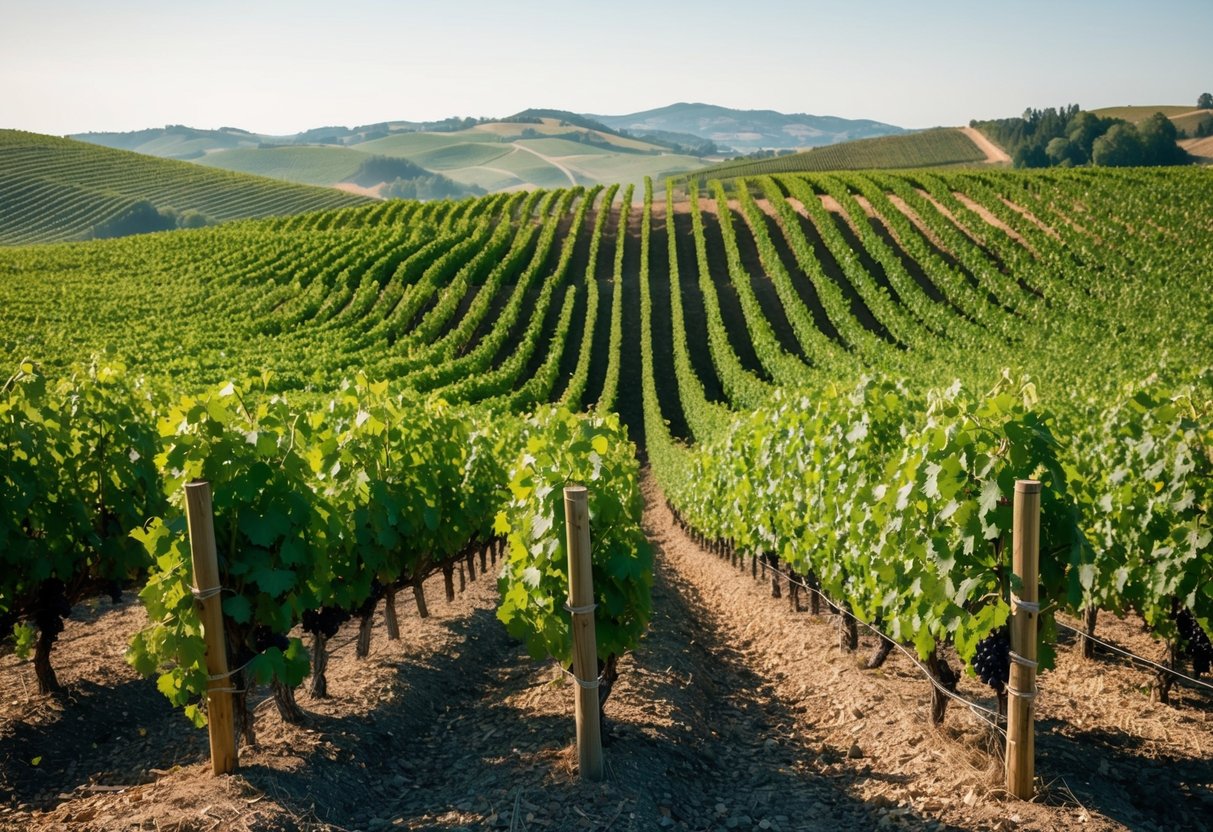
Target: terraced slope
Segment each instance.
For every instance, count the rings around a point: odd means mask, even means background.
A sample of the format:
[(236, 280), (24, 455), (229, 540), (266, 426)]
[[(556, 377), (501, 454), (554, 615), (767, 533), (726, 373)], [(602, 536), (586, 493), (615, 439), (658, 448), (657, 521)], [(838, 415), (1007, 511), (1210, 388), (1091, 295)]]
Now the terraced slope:
[(0, 245), (82, 240), (98, 236), (116, 236), (141, 230), (160, 230), (182, 224), (207, 224), (235, 219), (301, 213), (364, 203), (366, 198), (331, 190), (290, 184), (254, 176), (206, 169), (199, 166), (37, 134), (8, 130), (0, 132)]

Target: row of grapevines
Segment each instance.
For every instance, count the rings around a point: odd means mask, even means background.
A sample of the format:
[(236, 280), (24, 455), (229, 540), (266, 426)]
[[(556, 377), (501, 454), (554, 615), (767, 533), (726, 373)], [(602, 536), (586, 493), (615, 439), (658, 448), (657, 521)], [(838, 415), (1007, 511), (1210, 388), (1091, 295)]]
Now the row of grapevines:
[[(253, 684), (270, 684), (285, 718), (300, 716), (291, 692), (312, 669), (314, 693), (324, 694), (325, 643), (345, 619), (359, 615), (366, 637), (372, 610), (384, 598), (391, 632), (396, 629), (394, 595), (403, 586), (415, 589), (434, 571), (445, 571), (493, 534), (505, 532), (511, 512), (543, 510), (521, 484), (542, 477), (554, 481), (583, 480), (591, 487), (596, 563), (607, 564), (599, 588), (604, 598), (600, 634), (605, 659), (633, 646), (648, 614), (646, 550), (640, 530), (634, 451), (615, 417), (580, 417), (555, 409), (528, 421), (488, 416), (482, 409), (464, 409), (360, 379), (340, 390), (327, 405), (304, 409), (263, 391), (252, 398), (235, 386), (179, 400), (160, 421), (161, 449), (156, 458), (173, 505), (166, 515), (135, 531), (155, 566), (141, 596), (153, 625), (136, 635), (128, 656), (140, 672), (158, 675), (158, 687), (198, 724), (206, 718), (197, 705), (206, 685), (201, 629), (191, 592), (192, 572), (179, 486), (195, 478), (211, 481), (224, 587), (223, 604), (233, 686), (244, 694)], [(517, 590), (503, 594), (501, 618), (534, 620), (536, 602), (553, 614), (558, 588), (545, 582), (543, 602), (528, 570), (529, 601), (520, 608)], [(541, 527), (527, 520), (527, 556), (563, 549), (563, 526)], [(556, 648), (562, 638), (557, 621), (547, 620), (538, 631)], [(293, 631), (300, 625), (313, 636), (312, 660)], [(252, 732), (251, 714), (238, 697), (242, 729)], [(512, 501), (502, 509), (500, 493), (511, 482)]]
[(38, 629), (34, 663), (41, 693), (59, 688), (50, 660), (51, 649), (73, 604), (102, 591), (116, 595), (121, 586), (138, 574), (145, 562), (137, 546), (127, 538), (127, 531), (160, 510), (161, 494), (153, 461), (156, 447), (145, 388), (127, 378), (121, 366), (97, 362), (54, 384), (25, 361), (0, 390), (0, 639), (16, 634), (20, 651), (25, 654), (35, 637), (31, 624)]
[(759, 362), (777, 385), (803, 384), (808, 377), (808, 368), (800, 359), (787, 352), (779, 342), (761, 307), (751, 282), (751, 277), (742, 265), (729, 202), (721, 183), (717, 181), (712, 183), (716, 207), (716, 214), (725, 251), (728, 278), (739, 300), (748, 333)]
[(616, 230), (612, 287), (611, 317), (609, 327), (608, 363), (604, 383), (597, 402), (597, 409), (606, 411), (614, 407), (618, 389), (622, 348), (623, 283), (624, 279), (623, 261), (628, 233), (628, 224), (634, 189), (632, 185), (628, 185), (623, 194)]
[(574, 409), (579, 407), (588, 382), (593, 341), (599, 306), (600, 291), (596, 277), (598, 257), (605, 224), (613, 209), (614, 199), (619, 185), (611, 185), (606, 190), (597, 213), (591, 239), (587, 265), (584, 279), (587, 295), (586, 309), (583, 317), (584, 325), (577, 364), (561, 397), (562, 404)]
[(756, 407), (764, 401), (771, 389), (765, 382), (743, 366), (730, 344), (709, 264), (698, 190), (692, 183), (689, 194), (689, 200), (700, 293), (704, 304), (708, 335), (708, 345), (716, 371), (724, 391), (736, 407)]

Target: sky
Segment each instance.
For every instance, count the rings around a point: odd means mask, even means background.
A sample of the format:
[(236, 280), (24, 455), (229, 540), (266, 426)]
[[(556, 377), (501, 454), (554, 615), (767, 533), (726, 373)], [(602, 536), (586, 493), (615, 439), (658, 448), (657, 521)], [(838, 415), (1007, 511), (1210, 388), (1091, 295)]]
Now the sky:
[(682, 101), (876, 120), (914, 128), (1017, 115), (1027, 108), (1077, 103), (1087, 109), (1128, 104), (1194, 104), (1199, 93), (1213, 90), (1213, 0), (1033, 0), (984, 3), (916, 0), (740, 0), (734, 2), (463, 0), (456, 3), (356, 0), (273, 2), (126, 0), (0, 0), (0, 126), (53, 134), (132, 130), (178, 123), (201, 128), (232, 126), (262, 133), (289, 134), (312, 127), (466, 116), (506, 116), (530, 106), (619, 115)]

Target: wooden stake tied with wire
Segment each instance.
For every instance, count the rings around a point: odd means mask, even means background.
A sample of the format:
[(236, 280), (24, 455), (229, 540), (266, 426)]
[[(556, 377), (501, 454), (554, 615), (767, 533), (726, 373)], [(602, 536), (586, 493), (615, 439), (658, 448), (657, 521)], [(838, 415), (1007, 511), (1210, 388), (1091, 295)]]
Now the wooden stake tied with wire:
[(184, 485), (196, 601), (201, 619), (206, 650), (206, 662), (208, 677), (207, 714), (213, 774), (233, 773), (238, 765), (233, 714), (232, 683), (228, 669), (221, 599), (221, 583), (219, 574), (210, 485), (202, 480)]
[(1037, 630), (1039, 611), (1038, 584), (1041, 485), (1038, 481), (1020, 480), (1015, 483), (1013, 510), (1013, 569), (1014, 579), (1011, 594), (1011, 665), (1007, 692), (1009, 696), (1006, 753), (1006, 787), (1009, 795), (1029, 801), (1034, 795), (1034, 723), (1036, 687)]
[(572, 618), (573, 654), (573, 670), (576, 686), (575, 716), (580, 777), (585, 780), (596, 781), (603, 779), (603, 761), (599, 704), (599, 682), (594, 610), (595, 606), (592, 571), (591, 545), (587, 488), (577, 485), (564, 488), (564, 498), (569, 575), (569, 608)]

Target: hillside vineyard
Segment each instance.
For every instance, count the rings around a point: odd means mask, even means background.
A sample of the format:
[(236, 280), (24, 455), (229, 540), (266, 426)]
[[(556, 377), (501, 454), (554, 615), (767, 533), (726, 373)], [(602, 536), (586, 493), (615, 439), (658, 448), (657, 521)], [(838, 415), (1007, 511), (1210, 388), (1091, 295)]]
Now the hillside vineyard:
[[(367, 203), (366, 198), (330, 189), (296, 185), (255, 176), (204, 169), (194, 165), (20, 131), (0, 129), (0, 245), (72, 241), (169, 228), (175, 224), (205, 224), (249, 217), (261, 217)], [(158, 216), (156, 209), (170, 209), (171, 217)]]
[[(138, 578), (155, 627), (137, 635), (131, 660), (196, 720), (205, 677), (189, 591), (178, 485), (201, 474), (233, 494), (216, 501), (233, 529), (236, 594), (224, 602), (246, 672), (276, 684), (284, 716), (309, 667), (321, 679), (325, 640), (345, 617), (369, 617), (378, 601), (460, 562), (485, 543), (507, 546), (500, 616), (535, 654), (568, 658), (559, 485), (574, 476), (596, 490), (599, 658), (608, 664), (637, 643), (648, 617), (652, 559), (639, 527), (638, 457), (646, 461), (680, 523), (713, 546), (792, 573), (914, 651), (947, 683), (945, 644), (1000, 692), (1005, 679), (990, 669), (1009, 614), (1011, 498), (1015, 479), (1042, 481), (1041, 665), (1049, 666), (1057, 612), (1136, 611), (1158, 637), (1175, 643), (1174, 663), (1207, 673), (1207, 635), (1213, 628), (1213, 175), (1199, 168), (778, 175), (633, 190), (613, 186), (504, 194), (457, 202), (386, 202), (109, 241), (0, 249), (0, 351), (14, 374), (0, 395), (7, 494), (25, 496), (5, 503), (0, 612), (13, 620), (57, 621), (55, 604)], [(50, 540), (42, 498), (79, 509), (76, 540)], [(62, 489), (53, 472), (65, 466), (114, 485), (105, 497)], [(315, 634), (310, 658), (292, 628)]]

